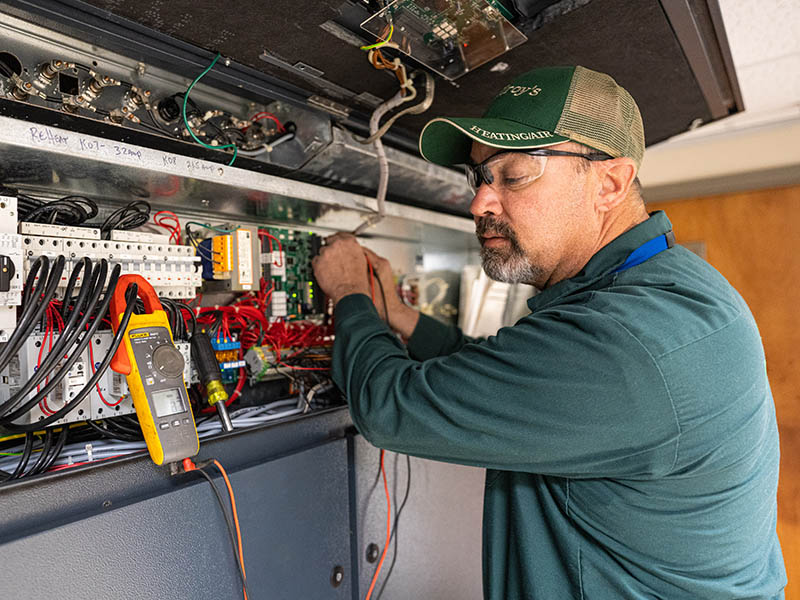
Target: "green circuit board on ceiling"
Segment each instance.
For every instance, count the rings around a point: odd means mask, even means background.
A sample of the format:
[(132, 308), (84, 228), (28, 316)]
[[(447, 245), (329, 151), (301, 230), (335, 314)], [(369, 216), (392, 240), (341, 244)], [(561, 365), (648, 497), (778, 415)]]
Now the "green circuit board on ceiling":
[(394, 48), (419, 61), (448, 79), (455, 79), (527, 41), (526, 37), (509, 22), (511, 14), (499, 0), (396, 0), (362, 23), (362, 28), (371, 33), (379, 40), (390, 40), (383, 48)]

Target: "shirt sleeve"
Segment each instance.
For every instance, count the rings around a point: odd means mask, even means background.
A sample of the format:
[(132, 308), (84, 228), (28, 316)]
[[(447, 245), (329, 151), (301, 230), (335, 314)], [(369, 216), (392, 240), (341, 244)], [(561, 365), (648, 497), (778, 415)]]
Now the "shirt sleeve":
[(336, 310), (336, 338), (333, 357), (333, 378), (347, 396), (353, 421), (365, 438), (376, 446), (421, 457), (489, 468), (570, 477), (657, 477), (668, 473), (676, 462), (679, 431), (671, 400), (659, 368), (646, 348), (614, 319), (583, 304), (562, 306), (531, 315), (480, 344), (464, 343), (456, 353), (424, 361), (414, 360), (379, 317), (368, 297), (354, 294), (340, 301)]
[(420, 313), (418, 322), (407, 344), (408, 351), (411, 357), (421, 361), (440, 356), (444, 356), (460, 350), (465, 344), (479, 341), (463, 334), (459, 328), (446, 325), (427, 315)]

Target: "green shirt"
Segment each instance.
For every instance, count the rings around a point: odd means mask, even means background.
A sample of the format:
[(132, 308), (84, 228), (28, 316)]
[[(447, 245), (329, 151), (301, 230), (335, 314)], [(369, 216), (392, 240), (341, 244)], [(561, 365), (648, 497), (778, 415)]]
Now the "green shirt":
[(580, 598), (585, 600), (627, 598), (781, 598), (786, 576), (776, 530), (776, 495), (779, 457), (778, 434), (761, 341), (754, 319), (742, 298), (714, 268), (679, 245), (621, 273), (613, 273), (636, 247), (672, 228), (661, 211), (602, 248), (578, 274), (529, 299), (531, 314), (482, 342), (471, 339), (423, 315), (406, 349), (392, 334), (364, 295), (349, 295), (337, 304), (333, 378), (347, 395), (353, 420), (364, 437), (376, 446), (421, 457), (487, 468), (484, 505), (484, 595), (487, 600)]

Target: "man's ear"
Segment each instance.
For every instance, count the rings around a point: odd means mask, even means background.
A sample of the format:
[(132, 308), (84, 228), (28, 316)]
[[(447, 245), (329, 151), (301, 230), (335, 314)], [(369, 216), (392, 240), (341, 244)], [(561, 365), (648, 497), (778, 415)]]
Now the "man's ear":
[(600, 188), (595, 203), (596, 208), (598, 212), (607, 212), (618, 206), (627, 197), (636, 175), (636, 164), (631, 158), (622, 157), (599, 162), (600, 170)]

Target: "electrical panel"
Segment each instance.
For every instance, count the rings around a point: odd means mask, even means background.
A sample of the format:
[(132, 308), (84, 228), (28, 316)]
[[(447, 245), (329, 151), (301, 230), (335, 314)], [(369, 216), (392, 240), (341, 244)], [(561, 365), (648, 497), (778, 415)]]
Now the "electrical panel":
[[(45, 398), (15, 423), (32, 424), (52, 414), (63, 407), (87, 382), (99, 365), (100, 358), (107, 353), (111, 345), (112, 335), (109, 330), (96, 332), (89, 345), (71, 367), (64, 378), (55, 388), (52, 394)], [(92, 419), (96, 420), (135, 413), (124, 375), (108, 370), (87, 397), (66, 416), (54, 422), (53, 426)], [(17, 392), (22, 384), (32, 377), (41, 361), (47, 346), (55, 344), (60, 336), (54, 333), (52, 340), (40, 332), (27, 339), (21, 350), (0, 373), (0, 398), (9, 398)], [(197, 377), (190, 365), (191, 360), (190, 343), (176, 341), (176, 347), (185, 359), (184, 377), (187, 382), (197, 381)], [(58, 370), (60, 363), (53, 370)]]
[(17, 197), (0, 194), (0, 342), (6, 342), (16, 327), (16, 308), (21, 301), (23, 261), (22, 240), (16, 229), (17, 217)]

